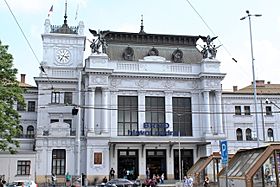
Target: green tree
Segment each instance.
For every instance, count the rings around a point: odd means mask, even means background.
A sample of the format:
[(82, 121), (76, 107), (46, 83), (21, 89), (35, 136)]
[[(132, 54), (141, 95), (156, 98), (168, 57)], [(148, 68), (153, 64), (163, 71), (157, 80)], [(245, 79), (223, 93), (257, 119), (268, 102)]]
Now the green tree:
[(0, 151), (8, 151), (12, 154), (17, 152), (16, 151), (19, 146), (19, 142), (17, 140), (13, 139), (20, 134), (19, 121), (20, 123), (20, 116), (18, 112), (14, 109), (15, 104), (20, 104), (21, 106), (25, 106), (24, 101), (23, 93), (23, 89), (19, 85), (19, 83), (16, 78), (17, 70), (16, 68), (13, 68), (13, 59), (12, 55), (8, 53), (8, 45), (2, 45), (2, 42), (0, 40)]

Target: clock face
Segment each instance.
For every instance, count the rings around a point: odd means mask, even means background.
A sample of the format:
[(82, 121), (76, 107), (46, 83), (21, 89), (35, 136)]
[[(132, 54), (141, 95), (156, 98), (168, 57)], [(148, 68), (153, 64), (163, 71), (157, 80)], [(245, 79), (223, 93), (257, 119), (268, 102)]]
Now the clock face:
[(70, 60), (70, 51), (66, 49), (61, 49), (57, 50), (56, 54), (56, 58), (57, 62), (64, 64), (68, 63)]

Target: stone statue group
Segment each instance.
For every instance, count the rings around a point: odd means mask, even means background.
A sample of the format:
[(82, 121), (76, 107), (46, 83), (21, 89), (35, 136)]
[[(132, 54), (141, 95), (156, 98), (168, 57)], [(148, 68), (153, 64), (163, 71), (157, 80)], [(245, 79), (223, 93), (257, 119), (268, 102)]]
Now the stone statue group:
[(203, 36), (199, 36), (199, 38), (200, 38), (207, 44), (203, 46), (202, 49), (201, 53), (203, 54), (203, 59), (207, 58), (211, 59), (215, 59), (216, 57), (217, 49), (218, 48), (222, 45), (220, 45), (217, 47), (213, 44), (213, 41), (218, 37), (216, 36), (217, 37), (212, 37), (212, 38), (208, 35), (207, 37)]
[(90, 33), (95, 37), (92, 41), (89, 42), (91, 42), (90, 46), (92, 50), (92, 53), (96, 53), (98, 54), (102, 53), (106, 53), (107, 44), (105, 38), (105, 36), (111, 31), (101, 31), (97, 33), (97, 31), (90, 29), (89, 28)]

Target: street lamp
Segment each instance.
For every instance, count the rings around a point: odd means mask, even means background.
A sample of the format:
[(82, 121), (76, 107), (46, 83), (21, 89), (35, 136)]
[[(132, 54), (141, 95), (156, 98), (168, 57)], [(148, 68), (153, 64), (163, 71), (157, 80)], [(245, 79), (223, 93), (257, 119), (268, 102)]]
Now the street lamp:
[(251, 16), (259, 17), (263, 15), (259, 14), (254, 14), (254, 15), (249, 13), (249, 10), (246, 10), (247, 16), (245, 16), (239, 19), (242, 20), (243, 20), (247, 18), (248, 16), (249, 22), (250, 38), (251, 46), (251, 50), (252, 66), (253, 82), (254, 101), (255, 111), (255, 115), (256, 131), (257, 143), (257, 147), (259, 147), (259, 139), (258, 124), (257, 107), (257, 99), (256, 86), (255, 73), (254, 66), (254, 62), (255, 58), (254, 60), (253, 49), (252, 37), (251, 20)]
[(179, 177), (180, 187), (181, 185), (182, 176), (181, 175), (182, 171), (181, 171), (182, 169), (181, 166), (182, 168), (181, 163), (181, 140), (180, 142), (181, 137), (180, 126), (181, 126), (180, 123), (180, 119), (182, 115), (183, 114), (177, 114), (178, 118), (178, 124), (179, 122), (178, 126), (179, 124), (178, 131), (178, 142), (179, 152), (178, 150), (179, 157), (178, 155), (179, 159), (179, 163), (178, 161), (179, 167)]

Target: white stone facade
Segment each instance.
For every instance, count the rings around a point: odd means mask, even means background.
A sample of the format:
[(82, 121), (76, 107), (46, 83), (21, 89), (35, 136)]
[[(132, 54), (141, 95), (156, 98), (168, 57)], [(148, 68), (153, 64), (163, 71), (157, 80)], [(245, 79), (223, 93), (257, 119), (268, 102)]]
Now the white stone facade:
[[(220, 61), (212, 59), (189, 60), (194, 58), (192, 54), (200, 55), (194, 44), (189, 46), (179, 45), (182, 51), (188, 55), (183, 63), (174, 63), (169, 56), (143, 56), (144, 49), (153, 47), (153, 45), (129, 44), (138, 52), (132, 61), (120, 60), (121, 54), (114, 58), (117, 47), (122, 49), (126, 47), (126, 43), (109, 43), (108, 54), (92, 54), (83, 62), (85, 39), (83, 35), (83, 23), (76, 34), (70, 34), (51, 32), (51, 26), (48, 19), (45, 23), (45, 32), (42, 36), (44, 53), (42, 62), (43, 72), (36, 78), (37, 90), (32, 96), (36, 104), (36, 110), (29, 116), (23, 116), (21, 124), (31, 120), (35, 128), (35, 137), (21, 149), (29, 151), (30, 155), (22, 153), (8, 159), (9, 155), (5, 154), (0, 155), (0, 161), (14, 164), (0, 170), (10, 182), (18, 178), (17, 171), (8, 168), (17, 167), (18, 156), (31, 161), (30, 177), (40, 183), (48, 183), (52, 172), (57, 172), (58, 182), (65, 182), (64, 174), (67, 172), (74, 177), (85, 173), (90, 183), (109, 175), (110, 168), (114, 168), (118, 177), (123, 177), (122, 169), (131, 169), (131, 178), (139, 177), (146, 178), (146, 168), (150, 166), (154, 173), (164, 172), (168, 180), (178, 178), (178, 155), (179, 147), (182, 154), (183, 165), (181, 172), (185, 175), (186, 171), (199, 157), (209, 155), (213, 152), (219, 152), (219, 140), (228, 139), (229, 151), (233, 153), (240, 148), (248, 148), (256, 146), (256, 141), (236, 141), (236, 128), (253, 127), (253, 116), (234, 116), (234, 106), (249, 102), (252, 106), (252, 95), (222, 94), (221, 83), (226, 74), (220, 72)], [(154, 124), (146, 120), (150, 114), (147, 110), (147, 98), (163, 98), (164, 118), (163, 123), (169, 125), (164, 131), (175, 132), (187, 113), (176, 113), (173, 106), (174, 98), (190, 99), (191, 115), (191, 132), (183, 132), (191, 135), (177, 136), (171, 134), (164, 136), (149, 136), (143, 132), (147, 129), (144, 124)], [(137, 113), (136, 130), (144, 134), (134, 135), (121, 134), (120, 105), (119, 100), (122, 96), (126, 99), (131, 96), (137, 99)], [(274, 128), (275, 140), (279, 131), (276, 122), (279, 116), (275, 114), (265, 118), (264, 129)], [(166, 53), (178, 48), (175, 44), (163, 46), (157, 46), (158, 51)], [(78, 114), (71, 114), (74, 107), (78, 109)], [(152, 36), (159, 41), (165, 37)], [(61, 60), (66, 54), (69, 58), (62, 62)], [(279, 97), (272, 97), (273, 101), (279, 101)], [(186, 36), (181, 36), (191, 40), (193, 38)], [(129, 163), (126, 167), (121, 163)], [(258, 134), (262, 135), (261, 127)], [(61, 49), (63, 54), (58, 56)], [(178, 37), (172, 35), (168, 38)], [(64, 56), (63, 50), (67, 51)], [(130, 120), (130, 124), (135, 122)], [(26, 140), (22, 140), (22, 145)], [(175, 120), (179, 118), (179, 122)]]

